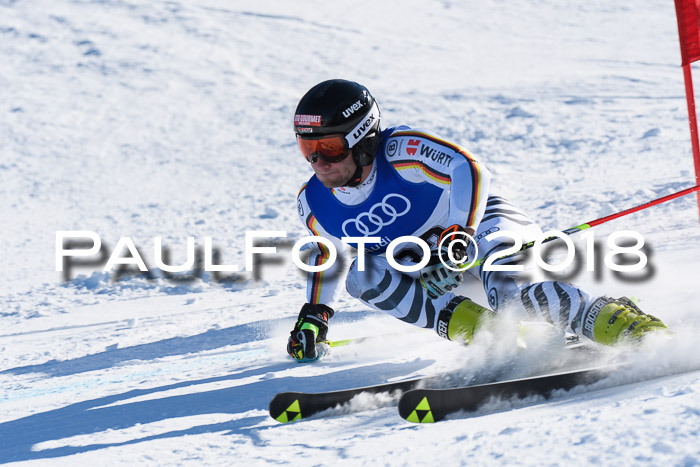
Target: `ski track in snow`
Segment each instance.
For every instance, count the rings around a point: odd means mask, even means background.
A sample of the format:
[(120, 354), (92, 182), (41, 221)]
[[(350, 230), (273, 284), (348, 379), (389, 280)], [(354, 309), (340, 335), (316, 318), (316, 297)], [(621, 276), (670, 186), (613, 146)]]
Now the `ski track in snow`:
[[(384, 126), (403, 124), (430, 129), (468, 148), (495, 174), (495, 191), (522, 206), (547, 230), (571, 227), (692, 186), (694, 179), (673, 3), (659, 0), (609, 2), (601, 0), (484, 2), (408, 1), (397, 7), (369, 2), (268, 2), (258, 5), (209, 0), (174, 2), (0, 0), (0, 258), (0, 463), (51, 465), (214, 465), (284, 463), (307, 465), (408, 464), (546, 465), (596, 463), (606, 465), (700, 465), (700, 353), (694, 337), (700, 328), (697, 287), (700, 239), (696, 199), (690, 195), (595, 228), (598, 240), (617, 230), (632, 229), (644, 235), (650, 256), (649, 275), (637, 281), (621, 280), (608, 271), (574, 275), (574, 281), (597, 293), (638, 296), (642, 307), (659, 316), (678, 333), (674, 342), (658, 343), (633, 368), (585, 392), (577, 388), (550, 401), (500, 401), (478, 413), (460, 414), (433, 426), (413, 425), (398, 417), (394, 398), (366, 397), (328, 417), (281, 426), (267, 415), (267, 404), (276, 392), (332, 390), (457, 370), (465, 382), (494, 375), (519, 377), (548, 363), (535, 353), (516, 356), (506, 348), (462, 348), (367, 309), (341, 293), (329, 337), (336, 339), (389, 332), (406, 335), (337, 349), (328, 358), (309, 366), (292, 363), (284, 353), (287, 336), (304, 297), (305, 280), (287, 260), (290, 241), (304, 234), (296, 215), (295, 194), (311, 172), (298, 155), (291, 128), (291, 115), (301, 94), (320, 80), (338, 76), (363, 82), (379, 100)], [(282, 262), (265, 264), (259, 281), (244, 272), (221, 284), (209, 273), (190, 282), (171, 280), (155, 269), (152, 278), (128, 275), (118, 282), (94, 265), (76, 269), (67, 283), (55, 269), (55, 231), (93, 230), (110, 250), (122, 236), (131, 236), (149, 265), (153, 266), (153, 237), (162, 236), (176, 265), (185, 261), (185, 237), (213, 237), (225, 264), (243, 264), (245, 230), (286, 230), (290, 237), (278, 243)], [(468, 283), (464, 291), (483, 303), (483, 292)], [(662, 376), (673, 368), (697, 370), (674, 376)]]

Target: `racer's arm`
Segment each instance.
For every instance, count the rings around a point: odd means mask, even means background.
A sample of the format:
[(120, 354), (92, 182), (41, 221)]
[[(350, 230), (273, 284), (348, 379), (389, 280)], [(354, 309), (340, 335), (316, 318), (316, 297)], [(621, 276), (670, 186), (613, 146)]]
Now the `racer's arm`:
[(457, 162), (456, 166), (451, 174), (450, 207), (447, 225), (461, 225), (469, 235), (474, 235), (486, 209), (488, 194), (491, 178), (491, 172), (465, 151), (459, 155), (465, 159)]
[[(444, 237), (458, 239), (449, 232), (464, 231), (472, 237), (485, 213), (491, 177), (490, 173), (477, 159), (464, 149), (426, 132), (418, 130), (399, 130), (391, 135), (386, 145), (390, 162), (403, 178), (414, 183), (431, 183), (447, 192), (448, 202), (446, 207), (444, 198), (436, 208), (442, 212), (447, 207), (445, 217), (439, 216), (437, 221), (445, 229), (440, 236), (440, 241)], [(421, 271), (421, 282), (426, 289), (430, 297), (434, 299), (458, 286), (462, 279), (461, 272), (452, 263), (453, 269), (445, 267), (445, 249), (448, 247), (438, 241), (432, 253), (430, 261)], [(468, 262), (468, 250), (464, 249), (458, 254), (460, 262)]]
[[(324, 271), (312, 272), (307, 273), (307, 302), (311, 304), (319, 304), (332, 305), (338, 290), (347, 265), (347, 246), (337, 238), (326, 232), (313, 215), (306, 200), (305, 191), (303, 187), (299, 194), (297, 203), (299, 216), (310, 236), (318, 236), (330, 240), (334, 246), (337, 253), (337, 257), (332, 266)], [(311, 252), (308, 262), (309, 266), (317, 266), (325, 264), (330, 258), (330, 251), (328, 246), (319, 242), (308, 243)]]
[[(306, 201), (305, 190), (302, 186), (298, 199), (298, 213), (310, 236), (318, 236), (330, 240), (337, 253), (337, 257), (332, 265), (324, 271), (307, 272), (307, 302), (302, 306), (293, 329), (288, 340), (287, 349), (288, 354), (298, 361), (307, 362), (316, 360), (324, 353), (328, 351), (328, 345), (318, 343), (325, 342), (328, 329), (328, 321), (334, 314), (334, 310), (328, 305), (333, 303), (344, 269), (347, 260), (346, 247), (340, 240), (327, 233), (316, 220)], [(328, 245), (320, 242), (313, 242), (308, 244), (311, 251), (308, 264), (312, 266), (323, 265), (333, 257)]]

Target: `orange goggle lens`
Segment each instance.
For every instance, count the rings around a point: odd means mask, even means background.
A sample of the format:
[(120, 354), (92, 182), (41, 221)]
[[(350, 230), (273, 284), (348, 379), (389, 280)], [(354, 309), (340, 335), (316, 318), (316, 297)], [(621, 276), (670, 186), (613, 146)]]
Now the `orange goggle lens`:
[(307, 138), (297, 135), (297, 142), (302, 154), (307, 161), (314, 163), (319, 159), (325, 162), (332, 163), (339, 162), (345, 159), (350, 153), (347, 142), (342, 135), (338, 135), (326, 136), (318, 138)]

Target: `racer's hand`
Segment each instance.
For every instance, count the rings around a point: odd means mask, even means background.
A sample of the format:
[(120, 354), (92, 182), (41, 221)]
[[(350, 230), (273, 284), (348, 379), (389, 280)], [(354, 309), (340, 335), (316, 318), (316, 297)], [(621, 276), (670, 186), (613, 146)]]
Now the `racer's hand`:
[(291, 332), (288, 340), (287, 349), (288, 354), (296, 360), (300, 362), (308, 362), (317, 360), (320, 356), (328, 352), (329, 347), (321, 342), (326, 342), (328, 327), (328, 320), (334, 315), (334, 310), (326, 305), (318, 304), (310, 304), (308, 303), (303, 305), (294, 328)]
[(467, 245), (464, 234), (466, 234), (465, 230), (459, 226), (453, 225), (442, 232), (437, 248), (432, 251), (430, 262), (420, 272), (420, 281), (431, 299), (435, 299), (459, 286), (463, 278), (463, 270), (460, 266), (469, 263), (467, 252)]

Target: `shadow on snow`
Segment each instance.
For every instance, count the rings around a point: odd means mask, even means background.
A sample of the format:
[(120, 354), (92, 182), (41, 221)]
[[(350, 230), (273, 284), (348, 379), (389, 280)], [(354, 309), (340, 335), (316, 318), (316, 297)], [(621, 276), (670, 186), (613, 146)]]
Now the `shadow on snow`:
[(271, 425), (255, 426), (267, 419), (267, 415), (252, 415), (236, 420), (192, 427), (120, 442), (58, 447), (35, 451), (33, 447), (39, 443), (82, 435), (96, 434), (109, 430), (118, 430), (179, 417), (224, 413), (239, 414), (254, 410), (266, 410), (271, 399), (276, 393), (287, 390), (308, 391), (338, 390), (346, 388), (349, 380), (359, 385), (380, 383), (424, 368), (433, 362), (427, 361), (397, 364), (385, 363), (350, 369), (343, 369), (322, 375), (306, 377), (287, 377), (261, 380), (240, 386), (183, 395), (175, 395), (144, 401), (124, 402), (120, 405), (104, 407), (111, 404), (137, 397), (190, 386), (226, 381), (232, 381), (287, 369), (297, 364), (290, 361), (248, 370), (236, 374), (178, 383), (155, 388), (132, 390), (124, 393), (76, 403), (57, 409), (0, 424), (0, 464), (15, 461), (62, 457), (117, 446), (129, 445), (151, 440), (225, 431), (250, 437), (254, 442), (258, 439), (257, 430), (269, 429)]
[[(265, 339), (272, 324), (281, 320), (263, 320), (222, 329), (212, 330), (193, 336), (168, 338), (157, 342), (110, 350), (65, 361), (52, 360), (41, 364), (24, 366), (0, 371), (0, 375), (5, 374), (11, 374), (18, 375), (32, 373), (41, 373), (54, 377), (68, 376), (86, 372), (107, 369), (126, 361), (137, 360), (147, 361), (171, 356), (184, 355), (205, 351), (209, 351), (228, 346), (244, 344)], [(371, 316), (376, 316), (376, 312), (359, 311), (355, 312), (345, 311), (333, 322), (353, 322)], [(289, 319), (289, 329), (293, 327), (294, 319)]]

